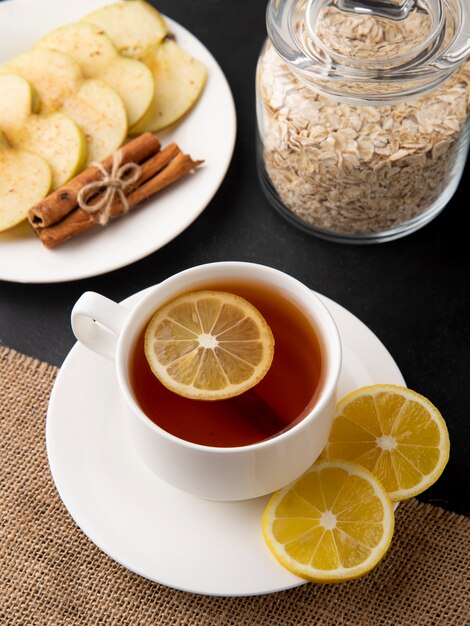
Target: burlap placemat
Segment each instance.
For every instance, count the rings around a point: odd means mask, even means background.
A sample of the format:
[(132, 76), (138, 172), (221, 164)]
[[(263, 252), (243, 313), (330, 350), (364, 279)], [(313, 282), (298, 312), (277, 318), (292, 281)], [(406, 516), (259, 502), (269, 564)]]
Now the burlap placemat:
[(271, 595), (242, 598), (226, 598), (191, 595), (153, 583), (130, 572), (113, 561), (88, 540), (69, 516), (56, 491), (48, 468), (44, 434), (48, 400), (58, 369), (0, 346), (0, 624), (66, 625), (70, 624), (157, 625), (285, 626), (303, 624), (336, 626), (421, 625), (466, 625), (470, 624), (469, 601), (469, 559), (470, 519), (412, 500), (400, 505), (396, 518), (396, 530), (391, 550), (379, 566), (365, 578), (333, 586), (307, 584), (292, 590)]

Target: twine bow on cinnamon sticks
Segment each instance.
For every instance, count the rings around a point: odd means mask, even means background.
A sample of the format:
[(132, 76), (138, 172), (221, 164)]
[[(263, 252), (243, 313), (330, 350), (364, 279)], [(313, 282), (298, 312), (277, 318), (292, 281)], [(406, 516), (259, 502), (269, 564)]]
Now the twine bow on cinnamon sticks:
[[(129, 204), (124, 192), (130, 186), (138, 181), (141, 175), (141, 169), (139, 165), (131, 162), (121, 165), (122, 159), (122, 152), (119, 150), (112, 155), (112, 160), (111, 171), (109, 171), (100, 163), (93, 163), (92, 166), (97, 168), (103, 177), (99, 180), (90, 182), (81, 189), (77, 196), (78, 207), (90, 213), (97, 213), (99, 224), (104, 225), (108, 222), (113, 201), (117, 195), (123, 206), (123, 214), (129, 210)], [(100, 198), (95, 202), (90, 201), (98, 195), (102, 191)]]
[(38, 237), (47, 248), (52, 248), (98, 224), (106, 224), (111, 217), (116, 217), (123, 214), (181, 178), (200, 165), (204, 161), (195, 161), (188, 155), (183, 153), (174, 142), (162, 150), (159, 140), (151, 133), (144, 133), (125, 145), (118, 151), (100, 163), (92, 165), (29, 210), (28, 220)]

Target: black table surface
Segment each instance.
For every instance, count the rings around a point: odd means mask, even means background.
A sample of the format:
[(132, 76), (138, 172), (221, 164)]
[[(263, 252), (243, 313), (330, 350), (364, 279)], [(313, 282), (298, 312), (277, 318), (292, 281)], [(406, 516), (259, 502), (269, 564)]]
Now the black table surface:
[(70, 325), (70, 311), (75, 301), (86, 290), (98, 291), (118, 301), (185, 268), (212, 261), (238, 260), (262, 263), (283, 270), (342, 305), (365, 323), (382, 341), (395, 359), (409, 387), (425, 395), (439, 408), (447, 422), (451, 440), (450, 460), (441, 478), (420, 499), (469, 516), (468, 479), (470, 472), (470, 330), (469, 248), (467, 232), (462, 220), (469, 208), (464, 183), (470, 177), (470, 164), (466, 169), (463, 181), (453, 199), (436, 219), (418, 232), (394, 242), (367, 246), (330, 243), (305, 234), (283, 219), (270, 205), (264, 196), (257, 178), (255, 158), (255, 66), (265, 35), (265, 0), (246, 2), (229, 2), (222, 0), (158, 0), (157, 8), (184, 26), (203, 42), (219, 62), (231, 86), (237, 110), (238, 128), (235, 152), (227, 175), (215, 197), (196, 221), (180, 235), (160, 250), (129, 266), (97, 277), (59, 284), (22, 284), (0, 281), (0, 344), (59, 366), (75, 342)]

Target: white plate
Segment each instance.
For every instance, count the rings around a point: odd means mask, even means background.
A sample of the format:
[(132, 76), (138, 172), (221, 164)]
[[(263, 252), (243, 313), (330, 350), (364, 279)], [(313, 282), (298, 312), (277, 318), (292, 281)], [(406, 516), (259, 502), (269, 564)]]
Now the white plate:
[[(200, 100), (183, 121), (173, 129), (159, 133), (163, 146), (174, 141), (195, 159), (204, 159), (205, 163), (196, 173), (160, 194), (144, 206), (137, 208), (124, 218), (116, 220), (101, 231), (98, 227), (52, 250), (47, 250), (35, 237), (28, 225), (23, 225), (7, 233), (0, 233), (0, 279), (18, 282), (49, 283), (79, 279), (104, 273), (132, 263), (159, 249), (179, 234), (195, 220), (209, 203), (223, 180), (233, 153), (236, 131), (236, 115), (231, 91), (223, 73), (213, 56), (193, 35), (172, 20), (167, 19), (170, 30), (175, 33), (178, 42), (184, 49), (204, 63), (208, 71), (208, 80)], [(108, 4), (110, 0), (82, 0), (73, 3), (60, 0), (11, 0), (0, 3), (0, 64), (31, 47), (40, 37), (55, 27), (77, 20), (99, 5)]]
[[(132, 571), (156, 582), (185, 591), (214, 595), (246, 595), (270, 593), (297, 586), (305, 582), (287, 571), (275, 561), (264, 544), (261, 531), (261, 517), (268, 498), (232, 503), (211, 502), (193, 497), (169, 486), (151, 473), (136, 454), (127, 437), (112, 364), (77, 343), (64, 362), (52, 391), (47, 418), (46, 438), (50, 468), (60, 496), (75, 522), (96, 545), (116, 561)], [(363, 385), (378, 383), (404, 384), (403, 378), (394, 360), (378, 338), (361, 322), (341, 306), (323, 297), (338, 326), (342, 338), (344, 359), (339, 386), (339, 397)], [(123, 302), (131, 308), (145, 292), (141, 292)]]

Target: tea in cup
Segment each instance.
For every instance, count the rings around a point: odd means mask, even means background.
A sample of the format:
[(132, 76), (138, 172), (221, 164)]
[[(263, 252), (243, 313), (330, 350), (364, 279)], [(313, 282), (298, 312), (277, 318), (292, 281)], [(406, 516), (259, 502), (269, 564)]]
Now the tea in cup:
[[(326, 443), (334, 414), (335, 394), (341, 366), (341, 343), (334, 321), (322, 301), (302, 283), (282, 272), (262, 265), (238, 262), (223, 262), (198, 266), (182, 272), (151, 288), (132, 311), (98, 294), (87, 292), (77, 302), (72, 313), (72, 326), (77, 339), (92, 350), (115, 360), (119, 392), (123, 399), (132, 441), (142, 459), (155, 474), (172, 485), (200, 497), (217, 500), (240, 500), (264, 495), (284, 486), (302, 474), (316, 459)], [(274, 355), (268, 371), (256, 385), (236, 396), (218, 400), (192, 399), (170, 390), (153, 373), (144, 349), (146, 328), (155, 312), (184, 294), (204, 291), (236, 295), (253, 305), (268, 324), (274, 338)]]

